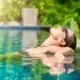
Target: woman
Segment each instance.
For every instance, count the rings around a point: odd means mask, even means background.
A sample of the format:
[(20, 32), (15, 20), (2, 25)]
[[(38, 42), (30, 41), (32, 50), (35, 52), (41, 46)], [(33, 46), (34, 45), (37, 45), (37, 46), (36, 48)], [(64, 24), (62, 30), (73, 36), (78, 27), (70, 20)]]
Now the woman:
[(73, 49), (73, 51), (76, 47), (76, 36), (70, 28), (65, 28), (59, 27), (57, 28), (51, 28), (50, 31), (50, 36), (43, 42), (41, 46), (50, 46), (55, 45), (63, 47), (63, 46), (67, 46)]
[[(67, 47), (61, 47), (55, 46), (57, 47), (53, 46), (55, 47), (51, 50), (53, 51), (49, 50), (49, 47), (47, 52), (44, 52), (39, 55), (36, 56), (42, 61), (42, 63), (48, 67), (49, 67), (49, 72), (41, 75), (41, 80), (74, 80), (72, 79), (76, 80), (80, 80), (80, 72), (76, 71), (75, 67), (74, 69), (74, 63), (73, 65), (74, 59), (75, 55), (74, 57), (74, 52), (71, 48)], [(41, 51), (42, 51), (44, 50), (41, 50), (42, 48), (41, 49), (39, 48), (36, 49), (40, 52)], [(32, 73), (31, 77), (32, 77), (33, 80), (34, 80), (32, 74), (33, 76), (33, 74), (35, 73), (31, 72)], [(37, 76), (36, 74), (35, 76)]]

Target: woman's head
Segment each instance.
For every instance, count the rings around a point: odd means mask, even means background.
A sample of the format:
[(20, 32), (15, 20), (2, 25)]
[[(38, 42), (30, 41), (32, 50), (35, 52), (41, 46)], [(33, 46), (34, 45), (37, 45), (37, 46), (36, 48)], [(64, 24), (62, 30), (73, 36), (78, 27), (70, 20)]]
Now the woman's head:
[(56, 45), (65, 46), (71, 47), (69, 48), (75, 49), (76, 47), (76, 37), (74, 33), (73, 33), (71, 29), (67, 28), (64, 28), (60, 27), (58, 28), (51, 28), (50, 31), (50, 37), (51, 35), (53, 39), (53, 43)]

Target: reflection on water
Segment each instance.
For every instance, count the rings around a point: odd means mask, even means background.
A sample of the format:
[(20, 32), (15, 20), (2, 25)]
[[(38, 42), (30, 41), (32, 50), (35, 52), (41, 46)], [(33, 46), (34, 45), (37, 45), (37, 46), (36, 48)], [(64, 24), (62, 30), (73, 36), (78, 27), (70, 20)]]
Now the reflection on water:
[[(23, 64), (22, 66), (23, 62), (16, 64), (15, 64), (19, 58), (18, 59), (14, 58), (16, 60), (12, 61), (14, 63), (9, 63), (7, 62), (11, 62), (11, 58), (9, 56), (7, 59), (5, 58), (4, 57), (2, 61), (1, 58), (2, 53), (4, 56), (2, 56), (3, 58), (6, 54), (7, 56), (7, 53), (13, 54), (14, 52), (19, 51), (22, 49), (22, 32), (16, 31), (15, 32), (11, 31), (4, 31), (6, 30), (2, 31), (0, 29), (0, 80), (32, 80), (30, 76), (32, 75), (31, 70), (32, 65), (31, 67), (31, 65), (27, 65), (23, 66)], [(39, 45), (38, 43), (39, 46), (45, 39), (46, 37), (47, 39), (48, 33), (46, 32), (42, 32), (40, 33), (39, 33), (38, 37), (38, 41)], [(77, 56), (78, 57), (80, 56), (80, 48), (78, 48), (76, 52)], [(78, 66), (79, 69), (80, 67), (80, 58), (78, 58), (77, 58)], [(40, 68), (38, 66), (37, 64), (37, 68)], [(26, 61), (25, 59), (24, 61)], [(38, 80), (37, 78), (36, 80)]]
[(1, 54), (8, 52), (13, 52), (21, 50), (21, 46), (22, 44), (21, 39), (22, 41), (22, 35), (21, 37), (22, 33), (21, 32), (13, 31), (7, 31), (3, 30), (5, 31), (0, 31), (0, 53), (3, 53)]
[[(20, 32), (14, 31), (16, 32), (11, 31), (7, 31), (3, 30), (5, 31), (0, 31), (0, 55), (2, 55), (3, 53), (4, 56), (8, 54), (6, 53), (12, 53), (18, 51), (22, 50), (21, 49), (22, 42), (21, 44), (22, 36), (21, 37), (22, 33)], [(19, 64), (10, 63), (10, 64), (6, 62), (9, 60), (5, 59), (1, 61), (0, 64), (0, 80), (26, 80), (26, 75), (28, 71), (27, 72), (27, 68), (24, 67), (24, 65), (23, 67), (21, 63)]]
[[(25, 66), (27, 67), (17, 64), (19, 65), (15, 64), (10, 64), (0, 63), (0, 80), (29, 80), (27, 78), (29, 78), (30, 74), (30, 70), (31, 70), (29, 65)], [(27, 77), (27, 76), (28, 76), (29, 77)]]
[[(22, 47), (22, 40), (23, 42), (22, 37), (22, 32), (18, 31), (12, 31), (0, 30), (0, 80), (32, 80), (30, 76), (32, 75), (31, 70), (31, 65), (23, 65), (23, 63), (25, 62), (21, 62), (17, 64), (17, 63), (18, 59), (20, 60), (21, 60), (20, 58), (17, 59), (13, 56), (9, 54), (11, 54), (15, 53), (17, 51), (21, 51)], [(39, 43), (42, 42), (41, 37), (39, 39)], [(44, 37), (46, 36), (41, 36)], [(42, 35), (41, 33), (40, 35)], [(13, 59), (15, 60), (12, 60)], [(23, 60), (24, 61), (24, 58)], [(28, 62), (29, 64), (29, 61)]]

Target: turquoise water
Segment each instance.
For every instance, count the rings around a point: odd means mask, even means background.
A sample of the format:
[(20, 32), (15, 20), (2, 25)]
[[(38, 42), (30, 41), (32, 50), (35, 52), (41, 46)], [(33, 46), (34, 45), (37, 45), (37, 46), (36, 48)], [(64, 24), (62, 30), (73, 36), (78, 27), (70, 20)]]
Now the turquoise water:
[[(0, 31), (0, 54), (3, 55), (7, 55), (7, 53), (15, 53), (16, 51), (20, 51), (21, 49), (22, 41), (21, 43), (22, 37), (21, 32), (14, 31), (16, 32), (10, 31)], [(29, 80), (25, 78), (27, 77), (26, 76), (28, 75), (28, 69), (27, 71), (28, 67), (27, 69), (28, 66), (26, 67), (21, 64), (11, 64), (13, 63), (10, 64), (5, 61), (7, 60), (2, 61), (4, 62), (0, 62), (0, 80)]]
[[(28, 26), (28, 28), (23, 26), (17, 26), (19, 27), (13, 26), (15, 27), (9, 26), (11, 27), (7, 26), (0, 26), (0, 60), (1, 60), (1, 57), (2, 55), (6, 56), (6, 55), (15, 53), (17, 51), (21, 51), (23, 49), (22, 44), (23, 39), (22, 41), (23, 34), (22, 34), (24, 30), (29, 31), (29, 30), (33, 31), (37, 31), (40, 32), (40, 30), (45, 30), (44, 26), (42, 29), (40, 26), (38, 26), (36, 27), (35, 25), (33, 29), (33, 25), (31, 29), (30, 27), (32, 26)], [(10, 63), (6, 62), (10, 60), (8, 59), (9, 60), (5, 59), (4, 59), (1, 61), (0, 62), (0, 80), (33, 80), (29, 77), (32, 75), (31, 72), (31, 65), (25, 65), (27, 66), (22, 65), (23, 63), (23, 62), (19, 64), (15, 64), (16, 60), (14, 63)], [(44, 34), (40, 35), (43, 37), (40, 37), (39, 35), (39, 37), (44, 39), (45, 37), (46, 36), (42, 36)], [(43, 40), (39, 41), (39, 43), (43, 42), (41, 41)], [(46, 29), (48, 31), (49, 31), (47, 27)]]
[(0, 53), (1, 53), (4, 54), (2, 53), (13, 52), (20, 51), (22, 47), (22, 32), (16, 31), (9, 31), (4, 30), (0, 31)]
[[(31, 75), (29, 73), (29, 71), (30, 73), (29, 68), (26, 68), (31, 66), (24, 67), (26, 66), (12, 64), (5, 64), (1, 63), (3, 64), (0, 63), (0, 80), (27, 80), (29, 79), (26, 79), (30, 77), (27, 75)], [(27, 78), (27, 76), (28, 76), (28, 77)]]

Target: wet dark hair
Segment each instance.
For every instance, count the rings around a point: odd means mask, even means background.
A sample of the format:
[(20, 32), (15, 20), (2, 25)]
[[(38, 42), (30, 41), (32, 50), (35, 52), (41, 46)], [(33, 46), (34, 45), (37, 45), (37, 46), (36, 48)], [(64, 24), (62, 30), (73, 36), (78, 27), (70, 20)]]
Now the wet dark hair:
[(77, 43), (76, 39), (76, 35), (73, 33), (72, 37), (69, 37), (68, 34), (68, 28), (63, 28), (63, 30), (65, 33), (65, 39), (64, 39), (66, 43), (65, 47), (66, 46), (67, 46), (73, 49), (74, 51), (76, 49), (76, 45)]

